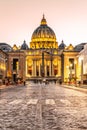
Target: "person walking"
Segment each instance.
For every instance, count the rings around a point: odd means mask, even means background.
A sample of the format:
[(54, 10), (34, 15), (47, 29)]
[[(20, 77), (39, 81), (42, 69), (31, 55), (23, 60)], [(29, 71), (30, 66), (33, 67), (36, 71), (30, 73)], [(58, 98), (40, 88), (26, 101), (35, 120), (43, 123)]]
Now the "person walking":
[(24, 83), (24, 87), (25, 85), (25, 79), (23, 83)]

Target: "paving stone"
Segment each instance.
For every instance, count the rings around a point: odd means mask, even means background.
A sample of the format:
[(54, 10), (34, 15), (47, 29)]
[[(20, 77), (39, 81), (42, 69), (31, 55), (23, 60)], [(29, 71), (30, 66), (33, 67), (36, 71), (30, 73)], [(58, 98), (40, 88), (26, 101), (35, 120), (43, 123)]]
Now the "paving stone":
[(80, 91), (78, 91), (71, 89), (59, 86), (59, 85), (52, 84), (46, 85), (30, 84), (32, 85), (28, 84), (27, 85), (26, 87), (21, 87), (17, 88), (17, 87), (4, 91), (3, 90), (0, 94), (0, 130), (86, 130), (87, 128), (87, 94)]

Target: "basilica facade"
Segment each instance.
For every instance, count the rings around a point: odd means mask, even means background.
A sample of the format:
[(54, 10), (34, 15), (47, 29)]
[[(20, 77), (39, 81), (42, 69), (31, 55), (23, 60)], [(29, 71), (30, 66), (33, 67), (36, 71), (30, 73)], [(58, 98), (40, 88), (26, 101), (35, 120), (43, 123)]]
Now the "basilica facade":
[(0, 47), (7, 55), (7, 72), (5, 76), (7, 77), (11, 77), (14, 82), (15, 80), (19, 78), (25, 80), (42, 80), (44, 77), (46, 80), (53, 81), (51, 80), (56, 81), (61, 80), (64, 82), (68, 81), (72, 79), (76, 79), (77, 76), (79, 79), (80, 74), (77, 72), (80, 71), (76, 68), (78, 68), (78, 55), (82, 48), (81, 47), (83, 46), (79, 46), (73, 47), (72, 43), (68, 46), (65, 45), (63, 41), (62, 41), (60, 45), (58, 44), (55, 33), (54, 32), (47, 24), (47, 22), (43, 14), (43, 17), (40, 23), (40, 26), (36, 28), (32, 34), (31, 41), (29, 44), (30, 48), (26, 43), (26, 41), (24, 41), (22, 45), (19, 47), (16, 46), (18, 45), (14, 45), (13, 48), (6, 44), (8, 49), (2, 49), (4, 45), (0, 46)]

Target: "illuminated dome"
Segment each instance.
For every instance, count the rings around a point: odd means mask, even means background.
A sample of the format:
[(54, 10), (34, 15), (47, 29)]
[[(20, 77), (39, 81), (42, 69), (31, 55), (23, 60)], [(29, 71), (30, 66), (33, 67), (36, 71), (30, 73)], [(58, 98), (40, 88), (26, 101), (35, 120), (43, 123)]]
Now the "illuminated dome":
[[(46, 48), (57, 48), (58, 46), (56, 40), (56, 36), (53, 30), (48, 26), (45, 18), (43, 14), (43, 18), (42, 18), (40, 26), (36, 28), (32, 35), (30, 46), (32, 48), (43, 48), (41, 47)], [(54, 44), (55, 42), (55, 46)]]

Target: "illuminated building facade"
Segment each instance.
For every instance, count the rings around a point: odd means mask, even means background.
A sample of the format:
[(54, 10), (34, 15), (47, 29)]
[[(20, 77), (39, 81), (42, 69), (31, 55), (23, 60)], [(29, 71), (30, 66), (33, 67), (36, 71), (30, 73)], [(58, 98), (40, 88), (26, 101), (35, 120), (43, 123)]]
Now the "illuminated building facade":
[(85, 48), (81, 51), (80, 52), (78, 56), (78, 61), (79, 67), (78, 65), (79, 71), (78, 72), (80, 79), (80, 80), (84, 80), (82, 81), (87, 84), (87, 44), (85, 44), (84, 47)]
[[(23, 43), (20, 47), (17, 47), (17, 45), (15, 45), (7, 51), (8, 56), (7, 77), (11, 77), (14, 82), (17, 78), (21, 78), (24, 80), (41, 80), (44, 78), (45, 78), (50, 81), (55, 80), (60, 80), (60, 79), (64, 82), (70, 81), (73, 77), (74, 80), (78, 75), (77, 74), (77, 65), (76, 63), (78, 59), (77, 57), (80, 51), (77, 46), (75, 47), (71, 46), (73, 45), (71, 44), (68, 46), (65, 45), (63, 40), (59, 46), (58, 44), (55, 33), (54, 32), (47, 24), (47, 22), (43, 14), (43, 17), (41, 21), (40, 26), (35, 29), (33, 33), (31, 39), (30, 46), (29, 48), (25, 41)], [(80, 48), (81, 50), (81, 47)]]
[(26, 76), (27, 78), (32, 76), (33, 77), (47, 77), (51, 78), (56, 77), (60, 77), (61, 75), (61, 61), (60, 52), (58, 50), (58, 44), (56, 40), (56, 37), (54, 32), (47, 24), (46, 20), (43, 15), (43, 18), (42, 18), (40, 26), (33, 32), (30, 44), (30, 50), (26, 52)]
[(0, 79), (2, 79), (6, 77), (7, 75), (7, 59), (8, 55), (0, 49)]

